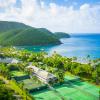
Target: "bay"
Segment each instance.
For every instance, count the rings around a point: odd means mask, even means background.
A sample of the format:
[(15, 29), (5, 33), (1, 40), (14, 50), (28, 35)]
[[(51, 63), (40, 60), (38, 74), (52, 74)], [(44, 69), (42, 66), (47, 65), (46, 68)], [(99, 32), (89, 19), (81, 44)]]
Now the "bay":
[(18, 48), (22, 48), (28, 50), (37, 52), (44, 51), (48, 53), (50, 55), (55, 51), (59, 54), (63, 56), (71, 57), (75, 56), (76, 57), (81, 57), (83, 58), (88, 56), (89, 54), (92, 59), (99, 58), (100, 58), (100, 34), (95, 34), (97, 33), (93, 34), (83, 34), (79, 33), (81, 34), (71, 34), (71, 38), (65, 38), (61, 39), (62, 44), (58, 45), (41, 46), (21, 46)]

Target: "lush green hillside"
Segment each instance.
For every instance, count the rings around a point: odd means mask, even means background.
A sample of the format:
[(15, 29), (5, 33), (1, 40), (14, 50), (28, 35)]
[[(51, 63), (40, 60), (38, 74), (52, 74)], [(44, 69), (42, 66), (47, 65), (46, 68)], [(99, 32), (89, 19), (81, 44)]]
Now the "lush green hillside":
[(12, 22), (4, 21), (0, 21), (0, 33), (14, 29), (22, 29), (30, 27), (31, 26), (28, 26), (22, 23)]
[(55, 34), (59, 39), (62, 38), (70, 38), (70, 35), (68, 33), (60, 32), (55, 32)]
[(51, 34), (53, 34), (53, 33), (45, 28), (38, 28), (39, 31)]
[(0, 26), (2, 26), (2, 28), (0, 28), (1, 33), (0, 36), (0, 45), (6, 46), (10, 45), (17, 46), (32, 45), (50, 45), (59, 44), (61, 43), (57, 37), (52, 33), (46, 29), (42, 28), (34, 28), (20, 23), (12, 22), (2, 22), (1, 21)]
[(0, 45), (6, 46), (11, 45), (17, 46), (32, 45), (44, 45), (59, 44), (61, 43), (57, 37), (48, 30), (44, 28), (34, 28), (21, 23), (14, 22), (0, 21)]

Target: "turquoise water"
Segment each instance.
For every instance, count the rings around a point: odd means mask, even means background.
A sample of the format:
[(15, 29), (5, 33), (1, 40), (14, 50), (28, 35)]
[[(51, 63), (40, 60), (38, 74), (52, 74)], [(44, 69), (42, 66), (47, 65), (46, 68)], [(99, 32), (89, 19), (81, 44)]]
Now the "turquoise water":
[(51, 46), (24, 46), (20, 48), (22, 48), (33, 51), (37, 52), (41, 51), (45, 51), (49, 53), (50, 54), (51, 54), (55, 51), (59, 54), (63, 56), (72, 57), (74, 56), (79, 57), (87, 57), (85, 56), (90, 55), (92, 59), (93, 58), (100, 58), (100, 34), (92, 34), (86, 35), (88, 34), (81, 35), (83, 34), (79, 34), (73, 35), (72, 33), (71, 38), (65, 38), (61, 39), (62, 43), (62, 44), (54, 46), (53, 45)]

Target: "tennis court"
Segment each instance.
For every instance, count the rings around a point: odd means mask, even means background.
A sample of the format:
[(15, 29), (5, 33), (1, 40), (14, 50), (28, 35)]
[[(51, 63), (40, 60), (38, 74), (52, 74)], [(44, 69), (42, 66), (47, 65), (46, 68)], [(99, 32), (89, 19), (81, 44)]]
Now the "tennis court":
[(17, 81), (17, 82), (20, 81), (27, 79), (31, 78), (30, 77), (29, 75), (24, 72), (20, 71), (13, 71), (9, 72), (11, 73), (11, 78)]
[(43, 90), (36, 93), (31, 93), (31, 95), (35, 97), (36, 100), (61, 100), (61, 98), (52, 91), (51, 91), (47, 89), (48, 90)]
[(26, 79), (22, 81), (19, 81), (24, 83), (24, 88), (25, 88), (29, 90), (43, 86), (45, 85), (40, 82), (36, 81), (32, 79)]
[(23, 72), (21, 71), (11, 71), (11, 75), (14, 76), (19, 76), (17, 77), (22, 76), (27, 75)]
[[(58, 86), (53, 87), (56, 89), (57, 93), (55, 93), (54, 91), (48, 90), (46, 90), (39, 92), (31, 94), (37, 99), (35, 100), (99, 100), (99, 92), (100, 88), (97, 87), (93, 85), (86, 82), (82, 81), (77, 77), (73, 77), (67, 76), (65, 79), (66, 83), (65, 81), (65, 84)], [(62, 97), (65, 99), (60, 98)]]

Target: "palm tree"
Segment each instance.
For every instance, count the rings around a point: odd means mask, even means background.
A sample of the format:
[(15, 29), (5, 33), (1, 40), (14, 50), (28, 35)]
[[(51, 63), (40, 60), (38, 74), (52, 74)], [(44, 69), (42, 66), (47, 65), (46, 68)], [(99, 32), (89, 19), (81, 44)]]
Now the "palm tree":
[(7, 67), (8, 66), (3, 65), (5, 64), (0, 64), (0, 73), (6, 77), (9, 77), (9, 71)]

